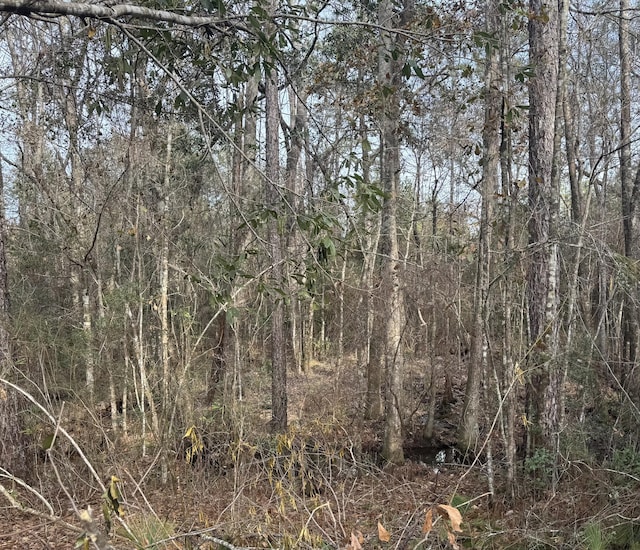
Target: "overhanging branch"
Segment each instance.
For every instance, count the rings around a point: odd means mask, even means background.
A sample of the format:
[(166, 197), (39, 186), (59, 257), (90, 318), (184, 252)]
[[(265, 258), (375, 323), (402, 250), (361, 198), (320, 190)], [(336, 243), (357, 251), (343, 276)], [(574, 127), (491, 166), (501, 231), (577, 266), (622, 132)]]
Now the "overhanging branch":
[[(144, 7), (130, 4), (112, 3), (114, 5), (94, 4), (72, 1), (48, 0), (0, 0), (0, 13), (37, 17), (74, 16), (87, 19), (102, 20), (109, 22), (120, 21), (128, 17), (146, 21), (164, 22), (169, 24), (195, 28), (199, 27), (214, 28), (223, 31), (237, 30), (252, 32), (246, 24), (247, 15), (238, 14), (226, 17), (195, 15), (186, 15), (181, 13)], [(412, 40), (421, 40), (432, 38), (432, 34), (403, 28), (395, 28), (359, 20), (347, 21), (317, 18), (296, 14), (275, 13), (272, 17), (276, 19), (286, 19), (326, 26), (351, 26), (360, 27), (374, 31), (383, 31), (397, 34)]]
[(16, 13), (22, 15), (57, 16), (74, 16), (92, 19), (119, 19), (127, 17), (133, 17), (150, 21), (157, 21), (190, 27), (209, 26), (234, 26), (233, 18), (221, 18), (213, 16), (206, 16), (186, 15), (164, 10), (160, 10), (127, 4), (118, 4), (111, 6), (74, 2), (67, 2), (51, 0), (0, 0), (0, 12)]

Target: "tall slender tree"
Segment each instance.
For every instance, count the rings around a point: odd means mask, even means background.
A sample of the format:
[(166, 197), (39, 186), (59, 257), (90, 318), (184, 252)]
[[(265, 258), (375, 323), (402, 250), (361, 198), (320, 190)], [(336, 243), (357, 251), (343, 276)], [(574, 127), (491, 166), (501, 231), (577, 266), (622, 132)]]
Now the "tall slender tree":
[[(631, 56), (629, 23), (630, 17), (630, 8), (628, 0), (620, 0), (619, 27), (620, 85), (620, 169), (621, 199), (624, 245), (624, 255), (629, 258), (639, 259), (640, 246), (638, 242), (638, 203), (640, 199), (640, 167), (634, 180), (631, 164)], [(637, 296), (631, 295), (624, 298), (623, 323), (623, 358), (630, 364), (634, 363), (637, 353), (639, 324), (637, 306)]]
[(492, 226), (494, 198), (498, 191), (500, 173), (499, 168), (502, 95), (500, 89), (501, 78), (499, 74), (500, 46), (499, 26), (500, 22), (498, 1), (488, 0), (485, 9), (485, 30), (487, 37), (485, 67), (485, 113), (483, 131), (483, 142), (480, 227), (476, 269), (476, 282), (473, 318), (473, 334), (471, 356), (467, 370), (467, 381), (463, 411), (460, 442), (463, 449), (472, 451), (477, 447), (479, 432), (480, 396), (481, 382), (487, 366), (489, 319), (489, 286), (490, 282)]
[[(272, 211), (268, 227), (269, 254), (271, 265), (271, 277), (275, 285), (279, 287), (284, 284), (282, 217), (282, 191), (280, 183), (280, 144), (279, 140), (280, 118), (280, 109), (278, 87), (278, 73), (276, 63), (272, 59), (265, 72), (265, 106), (266, 112), (265, 129), (266, 139), (265, 150), (266, 166), (264, 187), (265, 191), (265, 202)], [(272, 412), (271, 427), (274, 432), (279, 433), (286, 431), (288, 422), (287, 405), (288, 401), (285, 326), (285, 311), (283, 299), (279, 296), (274, 296), (270, 325), (272, 384)]]
[[(0, 382), (0, 463), (3, 468), (14, 475), (24, 475), (27, 467), (26, 461), (26, 444), (20, 424), (17, 393)], [(5, 379), (10, 376), (13, 364), (11, 347), (9, 307), (10, 307), (6, 250), (7, 246), (7, 232), (4, 202), (4, 183), (2, 166), (0, 163), (0, 379)]]
[(378, 23), (382, 29), (378, 61), (379, 90), (381, 101), (380, 121), (382, 150), (381, 161), (381, 181), (385, 196), (382, 212), (382, 277), (387, 307), (384, 337), (384, 362), (387, 381), (383, 455), (390, 463), (404, 463), (402, 423), (404, 356), (402, 337), (405, 324), (404, 295), (401, 278), (401, 261), (398, 240), (398, 203), (400, 168), (400, 103), (402, 95), (402, 67), (405, 56), (402, 52), (403, 44), (394, 28), (407, 26), (413, 16), (414, 7), (413, 0), (404, 0), (399, 15), (392, 1), (384, 0), (378, 5)]
[(531, 366), (533, 371), (528, 389), (528, 395), (534, 429), (539, 430), (543, 441), (550, 445), (558, 434), (559, 404), (558, 370), (555, 359), (558, 345), (558, 286), (559, 268), (557, 224), (559, 193), (557, 173), (553, 166), (557, 162), (555, 145), (558, 78), (558, 0), (531, 0), (529, 24), (529, 57), (534, 73), (529, 82), (529, 240), (531, 249), (527, 274), (529, 335), (531, 346)]

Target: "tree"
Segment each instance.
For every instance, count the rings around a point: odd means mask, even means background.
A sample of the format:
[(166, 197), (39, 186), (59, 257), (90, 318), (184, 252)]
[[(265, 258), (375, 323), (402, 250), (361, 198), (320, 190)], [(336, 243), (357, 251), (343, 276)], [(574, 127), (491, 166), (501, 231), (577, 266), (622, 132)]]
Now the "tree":
[(560, 379), (556, 359), (558, 351), (559, 322), (558, 315), (558, 295), (559, 259), (557, 223), (559, 193), (557, 171), (557, 151), (555, 147), (558, 74), (558, 7), (557, 1), (531, 0), (529, 26), (529, 60), (534, 72), (529, 82), (529, 238), (531, 254), (527, 272), (529, 336), (531, 347), (530, 362), (533, 374), (527, 390), (531, 409), (530, 418), (546, 444), (555, 444), (558, 436)]
[[(638, 213), (640, 201), (640, 167), (637, 171), (634, 179), (632, 172), (631, 159), (632, 132), (631, 127), (631, 53), (630, 44), (629, 13), (630, 9), (628, 0), (620, 0), (619, 27), (620, 85), (620, 171), (622, 220), (623, 224), (624, 255), (629, 258), (637, 260), (640, 256), (640, 246), (638, 242), (640, 235), (638, 228)], [(623, 357), (630, 364), (635, 363), (637, 351), (639, 323), (635, 292), (625, 299), (623, 318)]]
[[(264, 76), (265, 88), (265, 127), (266, 137), (265, 152), (266, 166), (264, 183), (265, 203), (271, 211), (271, 218), (268, 224), (269, 255), (271, 263), (271, 279), (276, 289), (281, 289), (285, 282), (284, 277), (282, 232), (283, 205), (280, 172), (280, 145), (279, 140), (280, 118), (280, 110), (278, 88), (278, 73), (276, 63), (273, 59), (267, 63)], [(276, 434), (286, 431), (288, 421), (287, 408), (287, 376), (284, 303), (282, 297), (274, 293), (271, 317), (271, 356), (272, 384), (272, 411), (271, 428)], [(272, 14), (276, 5), (272, 5)], [(272, 26), (270, 32), (275, 32)]]
[[(19, 414), (17, 393), (0, 382), (0, 463), (5, 470), (19, 476), (25, 474), (27, 470), (25, 440), (23, 436)], [(6, 219), (4, 203), (4, 183), (2, 166), (0, 164), (0, 379), (6, 379), (11, 375), (13, 363), (10, 332), (10, 307), (6, 251), (7, 235)]]
[[(402, 337), (405, 324), (404, 297), (400, 273), (401, 263), (398, 240), (398, 224), (397, 220), (400, 168), (400, 100), (402, 89), (402, 77), (401, 72), (403, 64), (402, 41), (398, 35), (383, 29), (378, 56), (379, 91), (381, 102), (380, 122), (381, 132), (381, 182), (385, 195), (382, 212), (381, 230), (382, 240), (382, 285), (385, 292), (384, 299), (389, 309), (385, 319), (384, 340), (384, 365), (387, 378), (385, 428), (382, 454), (390, 463), (404, 463), (402, 418), (404, 355)], [(397, 25), (404, 27), (409, 25), (414, 14), (413, 0), (404, 0), (400, 14), (395, 13), (394, 4), (389, 0), (383, 0), (378, 7), (378, 23), (383, 28)]]
[(499, 167), (502, 119), (502, 105), (503, 101), (500, 85), (499, 62), (501, 46), (499, 6), (496, 2), (489, 0), (485, 8), (485, 23), (486, 31), (485, 87), (484, 91), (485, 113), (482, 135), (483, 143), (482, 159), (481, 208), (477, 255), (476, 280), (473, 311), (473, 334), (471, 356), (467, 371), (467, 379), (460, 437), (461, 448), (467, 451), (473, 451), (478, 447), (481, 384), (487, 368), (489, 348), (489, 298), (492, 257), (491, 253), (494, 200), (499, 188)]

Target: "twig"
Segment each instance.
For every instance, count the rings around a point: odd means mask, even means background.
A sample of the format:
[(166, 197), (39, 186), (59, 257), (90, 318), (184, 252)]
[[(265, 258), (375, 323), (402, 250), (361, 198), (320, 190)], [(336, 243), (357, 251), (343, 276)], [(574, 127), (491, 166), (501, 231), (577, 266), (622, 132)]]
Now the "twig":
[(297, 547), (302, 539), (304, 533), (308, 531), (308, 527), (316, 511), (323, 508), (327, 507), (331, 508), (329, 502), (325, 502), (312, 510), (309, 516), (306, 521), (303, 529), (301, 529), (300, 533), (294, 547)]
[(213, 542), (230, 550), (253, 550), (253, 547), (241, 547), (235, 546), (228, 542), (216, 537), (205, 535), (201, 535), (204, 540), (211, 542)]
[(51, 517), (55, 517), (55, 513), (53, 508), (51, 504), (46, 500), (44, 496), (35, 489), (29, 485), (21, 479), (16, 477), (6, 470), (0, 467), (0, 477), (5, 477), (10, 480), (19, 485), (28, 491), (34, 494), (44, 505), (48, 510)]
[(56, 523), (58, 523), (71, 530), (77, 533), (81, 533), (82, 529), (67, 522), (60, 517), (53, 514), (48, 514), (27, 506), (25, 506), (18, 502), (12, 494), (0, 482), (0, 493), (5, 496), (11, 505), (11, 507), (21, 512)]
[(100, 477), (89, 460), (84, 453), (79, 445), (75, 440), (59, 423), (55, 417), (28, 392), (15, 384), (3, 378), (0, 378), (0, 383), (4, 384), (17, 391), (42, 411), (56, 429), (56, 432), (60, 432), (67, 438), (89, 470), (103, 492), (106, 492), (106, 488)]

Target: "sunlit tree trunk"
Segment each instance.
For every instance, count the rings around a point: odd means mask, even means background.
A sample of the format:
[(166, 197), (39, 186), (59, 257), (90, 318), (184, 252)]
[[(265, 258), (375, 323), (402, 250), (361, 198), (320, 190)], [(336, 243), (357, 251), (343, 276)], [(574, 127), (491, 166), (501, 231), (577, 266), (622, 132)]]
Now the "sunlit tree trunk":
[[(404, 360), (404, 351), (402, 345), (402, 333), (405, 321), (404, 296), (401, 279), (401, 264), (398, 237), (397, 216), (400, 167), (400, 102), (402, 82), (401, 71), (402, 54), (398, 51), (403, 45), (391, 31), (383, 31), (378, 63), (380, 94), (382, 101), (380, 120), (382, 139), (381, 174), (382, 187), (386, 194), (382, 212), (382, 277), (383, 297), (386, 308), (384, 323), (384, 363), (387, 380), (385, 400), (385, 426), (382, 454), (388, 462), (399, 464), (404, 462), (402, 422)], [(413, 10), (412, 0), (405, 0), (401, 18), (395, 16), (395, 8), (391, 0), (383, 0), (378, 6), (378, 23), (383, 27), (392, 27), (410, 20)]]
[(292, 269), (298, 273), (303, 272), (306, 253), (306, 248), (299, 232), (297, 216), (303, 211), (303, 190), (299, 171), (304, 143), (304, 137), (307, 133), (307, 109), (306, 105), (307, 95), (303, 87), (293, 83), (288, 89), (290, 118), (288, 124), (283, 121), (285, 129), (286, 160), (285, 175), (287, 191), (286, 211), (287, 223), (286, 247), (287, 257), (296, 260), (287, 265), (287, 279), (289, 283), (289, 294), (288, 315), (291, 347), (295, 369), (300, 373), (303, 369), (303, 327), (305, 322), (302, 307), (303, 300), (298, 297), (297, 286), (298, 282), (290, 276)]
[[(381, 212), (371, 215), (365, 208), (362, 223), (365, 230), (358, 234), (358, 245), (363, 258), (360, 279), (361, 292), (357, 310), (363, 312), (362, 319), (362, 336), (359, 340), (360, 344), (359, 350), (360, 362), (365, 365), (367, 382), (366, 405), (366, 418), (376, 420), (382, 417), (384, 408), (382, 392), (382, 372), (383, 366), (378, 359), (382, 350), (380, 339), (375, 337), (375, 323), (376, 311), (375, 288), (376, 259), (381, 233)], [(362, 152), (362, 172), (363, 184), (367, 186), (371, 184), (371, 169), (372, 159), (370, 154), (366, 123), (363, 116), (359, 116), (359, 135)]]

